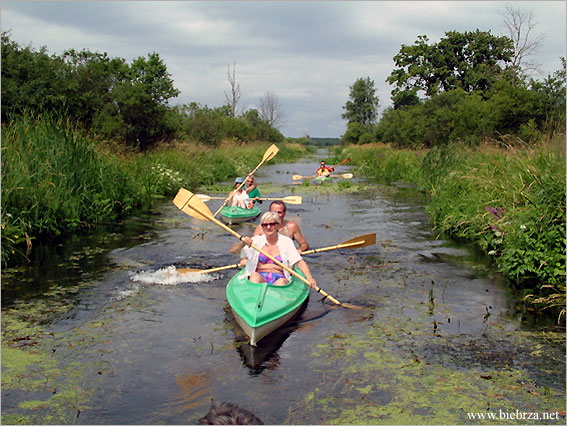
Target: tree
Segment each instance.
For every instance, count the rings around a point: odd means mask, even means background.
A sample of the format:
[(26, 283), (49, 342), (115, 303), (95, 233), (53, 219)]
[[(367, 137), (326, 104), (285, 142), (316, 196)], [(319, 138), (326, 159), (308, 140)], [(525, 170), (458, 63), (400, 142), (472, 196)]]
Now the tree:
[(125, 141), (141, 149), (145, 149), (160, 139), (166, 139), (173, 131), (167, 127), (167, 104), (169, 99), (178, 95), (179, 91), (175, 88), (165, 65), (157, 53), (148, 54), (148, 59), (140, 57), (132, 62), (122, 81), (117, 82), (112, 91), (112, 97), (118, 108), (120, 117), (124, 124), (122, 135)]
[(398, 90), (406, 91), (414, 89), (424, 91), (427, 97), (442, 92), (460, 88), (467, 92), (488, 90), (493, 83), (505, 74), (505, 70), (499, 66), (499, 62), (510, 63), (513, 55), (512, 42), (507, 36), (497, 37), (488, 32), (477, 31), (461, 33), (454, 31), (446, 32), (446, 37), (441, 39), (438, 44), (429, 45), (427, 36), (421, 35), (413, 46), (402, 45), (400, 51), (394, 58), (396, 67), (386, 81), (391, 84), (396, 84)]
[(232, 117), (237, 117), (241, 111), (239, 112), (237, 108), (239, 102), (242, 96), (240, 85), (236, 80), (236, 75), (235, 71), (236, 67), (236, 62), (233, 65), (232, 74), (230, 71), (230, 66), (228, 67), (227, 76), (230, 86), (230, 91), (228, 94), (225, 90), (225, 98), (228, 104), (230, 111)]
[(504, 23), (508, 31), (510, 37), (513, 43), (513, 55), (511, 61), (511, 66), (519, 76), (524, 76), (531, 71), (539, 72), (539, 64), (528, 60), (541, 46), (542, 41), (545, 37), (542, 35), (536, 37), (532, 37), (532, 32), (536, 24), (534, 20), (531, 12), (525, 12), (518, 8), (507, 5), (504, 14), (503, 12)]
[(376, 123), (379, 103), (379, 98), (375, 95), (376, 91), (374, 87), (374, 82), (369, 77), (357, 79), (354, 84), (350, 87), (349, 99), (343, 107), (346, 112), (342, 114), (342, 118), (348, 120), (348, 124), (355, 122), (365, 125), (372, 125)]
[(1, 108), (2, 122), (6, 122), (14, 114), (19, 114), (25, 111), (40, 112), (54, 111), (63, 112), (67, 105), (68, 100), (65, 94), (65, 77), (67, 73), (65, 62), (54, 55), (48, 55), (47, 48), (43, 46), (38, 52), (29, 46), (23, 48), (11, 40), (8, 32), (1, 32), (1, 77), (2, 85)]
[(259, 100), (260, 116), (261, 118), (269, 123), (269, 125), (275, 128), (278, 128), (282, 126), (285, 115), (283, 108), (277, 96), (272, 92), (266, 91), (265, 95)]

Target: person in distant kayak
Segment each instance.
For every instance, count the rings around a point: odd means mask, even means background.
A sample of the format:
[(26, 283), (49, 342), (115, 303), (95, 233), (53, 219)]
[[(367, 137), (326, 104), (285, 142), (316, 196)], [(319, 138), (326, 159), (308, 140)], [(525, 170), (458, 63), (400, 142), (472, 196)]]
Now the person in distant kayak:
[(240, 177), (237, 177), (234, 182), (234, 190), (230, 192), (226, 202), (226, 205), (236, 206), (244, 208), (249, 208), (250, 202), (248, 193), (244, 190), (244, 186), (240, 185), (244, 182), (244, 179)]
[(250, 199), (251, 205), (249, 205), (250, 208), (257, 202), (261, 204), (263, 200), (260, 200), (261, 196), (260, 192), (257, 187), (257, 183), (253, 174), (249, 174), (245, 182), (245, 191), (247, 192)]
[(268, 257), (251, 247), (253, 245), (268, 254), (287, 267), (292, 269), (296, 265), (305, 276), (311, 287), (317, 289), (317, 284), (311, 273), (309, 268), (295, 247), (294, 243), (290, 238), (280, 234), (277, 230), (281, 220), (278, 214), (270, 211), (263, 214), (260, 221), (264, 234), (251, 237), (244, 237), (243, 241), (245, 245), (241, 252), (242, 259), (240, 264), (246, 268), (246, 275), (252, 283), (262, 283), (266, 282), (271, 285), (280, 286), (288, 284), (291, 278), (291, 274)]
[(326, 165), (325, 161), (321, 161), (320, 166), (316, 171), (316, 175), (319, 177), (326, 177), (330, 175), (335, 169), (332, 167)]
[[(278, 226), (278, 232), (283, 235), (288, 237), (297, 242), (299, 246), (297, 249), (300, 254), (309, 249), (309, 245), (300, 228), (299, 225), (292, 221), (284, 219), (287, 211), (286, 204), (280, 200), (275, 200), (270, 205), (270, 212), (276, 213), (280, 219)], [(243, 243), (239, 241), (232, 246), (230, 252), (234, 254), (238, 253), (243, 248)], [(263, 234), (263, 229), (261, 225), (258, 225), (254, 232), (253, 236), (255, 236)]]

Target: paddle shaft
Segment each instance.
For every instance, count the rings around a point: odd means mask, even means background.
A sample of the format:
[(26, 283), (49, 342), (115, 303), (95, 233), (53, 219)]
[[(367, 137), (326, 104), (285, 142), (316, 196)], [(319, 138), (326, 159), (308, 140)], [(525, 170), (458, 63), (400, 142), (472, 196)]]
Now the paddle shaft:
[[(258, 200), (265, 201), (269, 200), (272, 201), (278, 200), (279, 201), (283, 201), (289, 204), (301, 204), (302, 198), (303, 197), (297, 196), (287, 196), (289, 197), (278, 198), (274, 198), (258, 197)], [(198, 197), (204, 201), (208, 201), (214, 199), (224, 199), (224, 197), (220, 197), (210, 196), (202, 194), (197, 194)]]
[(193, 272), (194, 273), (198, 273), (202, 274), (215, 272), (230, 269), (237, 268), (241, 265), (239, 264), (234, 264), (230, 265), (203, 270), (194, 269), (190, 268), (185, 268), (177, 269), (177, 273), (180, 274), (189, 273)]
[(343, 248), (349, 248), (358, 246), (364, 244), (364, 240), (360, 242), (337, 245), (318, 249), (314, 249), (308, 250), (302, 253), (302, 255), (312, 254), (331, 250)]
[(346, 158), (342, 161), (336, 165), (334, 166), (331, 167), (334, 168), (338, 166), (346, 164), (350, 162), (350, 158), (348, 157)]
[[(314, 175), (310, 176), (294, 175), (292, 177), (293, 180), (308, 179), (319, 177), (319, 176)], [(344, 173), (346, 174), (341, 174), (325, 176), (331, 178), (336, 177), (348, 178), (349, 179), (353, 177), (354, 176), (350, 173)], [(324, 176), (320, 176), (323, 177), (325, 177)]]

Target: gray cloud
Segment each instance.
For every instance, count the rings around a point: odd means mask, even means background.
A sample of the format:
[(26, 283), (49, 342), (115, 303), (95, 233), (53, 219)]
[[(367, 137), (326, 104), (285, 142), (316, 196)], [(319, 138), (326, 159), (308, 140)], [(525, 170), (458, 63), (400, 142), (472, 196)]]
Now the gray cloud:
[(11, 39), (23, 45), (46, 46), (49, 52), (59, 54), (70, 48), (106, 52), (112, 57), (122, 57), (129, 61), (152, 52), (159, 52), (181, 94), (175, 103), (197, 102), (209, 106), (220, 106), (225, 102), (224, 91), (228, 91), (227, 68), (236, 62), (236, 75), (244, 95), (243, 102), (253, 107), (268, 89), (280, 98), (286, 114), (286, 125), (282, 130), (286, 136), (298, 137), (307, 134), (324, 137), (339, 137), (345, 130), (345, 123), (341, 118), (342, 108), (348, 97), (349, 87), (357, 78), (368, 76), (375, 81), (381, 110), (390, 105), (390, 87), (385, 81), (393, 68), (393, 58), (403, 44), (412, 45), (419, 35), (427, 35), (432, 43), (437, 42), (448, 31), (490, 30), (495, 36), (504, 34), (501, 13), (507, 4), (532, 12), (538, 23), (536, 31), (547, 36), (537, 58), (546, 75), (560, 68), (559, 56), (565, 56), (565, 3), (556, 1), (531, 2), (469, 1), (284, 1), (271, 2), (249, 1), (81, 1), (67, 2), (6, 0), (1, 3), (1, 30), (11, 30)]

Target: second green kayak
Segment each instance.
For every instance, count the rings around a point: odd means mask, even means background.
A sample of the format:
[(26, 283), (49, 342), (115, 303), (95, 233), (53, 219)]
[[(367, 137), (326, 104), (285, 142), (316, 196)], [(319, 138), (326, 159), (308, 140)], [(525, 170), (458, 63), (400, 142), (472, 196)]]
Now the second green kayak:
[(252, 208), (248, 209), (235, 206), (226, 206), (221, 209), (219, 213), (221, 220), (230, 225), (244, 222), (253, 220), (261, 214), (260, 208), (255, 205)]

